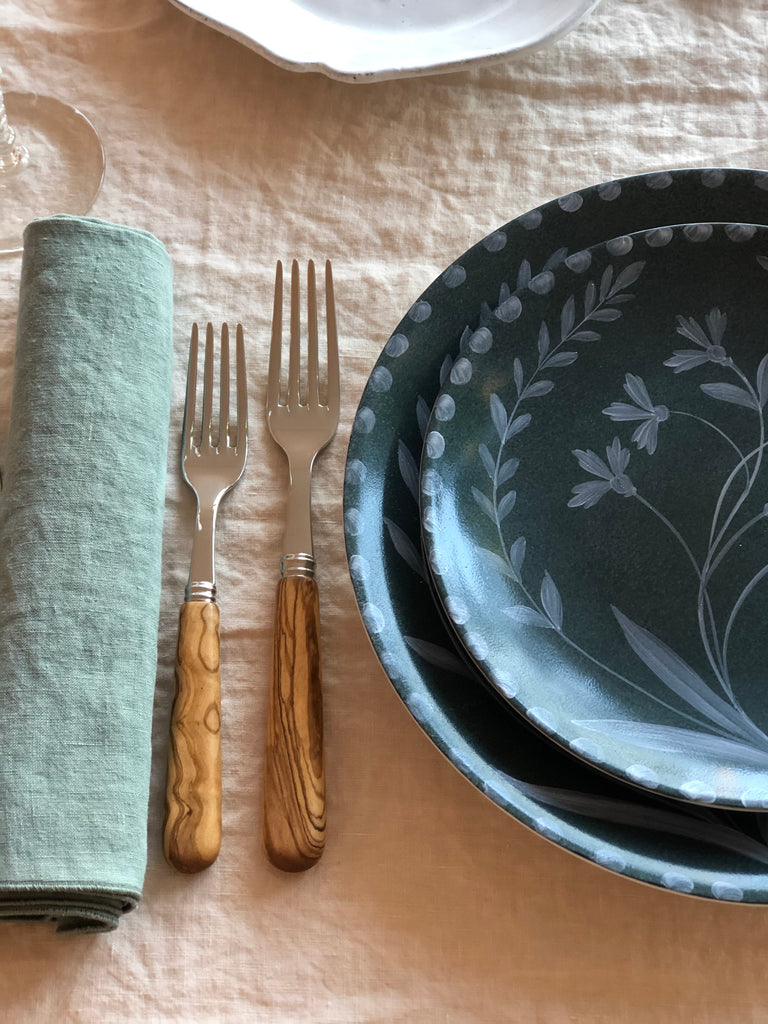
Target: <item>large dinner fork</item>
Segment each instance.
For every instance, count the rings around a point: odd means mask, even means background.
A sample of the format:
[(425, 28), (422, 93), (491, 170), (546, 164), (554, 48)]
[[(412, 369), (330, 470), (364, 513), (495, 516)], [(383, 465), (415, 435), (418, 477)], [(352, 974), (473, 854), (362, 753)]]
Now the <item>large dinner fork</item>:
[(315, 268), (310, 260), (307, 271), (306, 375), (302, 384), (299, 264), (293, 260), (291, 277), (290, 336), (286, 395), (281, 396), (283, 264), (277, 263), (267, 397), (267, 422), (272, 436), (285, 453), (289, 464), (289, 488), (280, 577), (277, 592), (271, 686), (266, 740), (263, 839), (271, 863), (285, 871), (303, 871), (316, 863), (324, 850), (326, 818), (318, 590), (315, 578), (311, 520), (311, 472), (316, 455), (328, 444), (337, 429), (340, 401), (338, 347), (331, 263), (325, 265), (326, 334), (327, 342), (325, 400), (321, 401)]
[(167, 862), (181, 872), (197, 872), (211, 865), (218, 855), (221, 842), (220, 633), (214, 566), (214, 541), (217, 512), (222, 498), (242, 477), (247, 455), (247, 392), (243, 332), (239, 323), (236, 332), (236, 421), (230, 418), (229, 325), (222, 324), (220, 347), (219, 396), (219, 423), (214, 430), (213, 403), (214, 381), (214, 337), (212, 323), (206, 329), (200, 420), (196, 421), (196, 406), (199, 402), (198, 367), (198, 326), (193, 325), (189, 359), (181, 457), (182, 475), (196, 495), (197, 507), (189, 578), (180, 612), (173, 709), (171, 717), (163, 846)]

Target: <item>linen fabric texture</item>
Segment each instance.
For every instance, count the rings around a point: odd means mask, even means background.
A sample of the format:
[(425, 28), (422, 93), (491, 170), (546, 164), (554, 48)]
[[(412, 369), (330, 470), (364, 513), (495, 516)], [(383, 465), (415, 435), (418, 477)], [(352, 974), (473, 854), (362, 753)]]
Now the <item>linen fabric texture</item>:
[(90, 218), (53, 217), (32, 222), (25, 231), (9, 442), (0, 511), (0, 918), (54, 918), (60, 930), (109, 931), (140, 900), (146, 863), (151, 723), (156, 669), (162, 534), (172, 369), (172, 275), (170, 259), (161, 243), (149, 233)]

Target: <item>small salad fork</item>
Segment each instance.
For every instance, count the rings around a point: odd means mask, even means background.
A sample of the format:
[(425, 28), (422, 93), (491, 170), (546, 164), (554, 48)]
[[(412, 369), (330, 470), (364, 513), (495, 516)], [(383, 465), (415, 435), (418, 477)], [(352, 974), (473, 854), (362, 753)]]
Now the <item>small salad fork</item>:
[(303, 871), (316, 863), (324, 851), (326, 816), (318, 594), (311, 528), (311, 472), (316, 455), (330, 442), (337, 428), (340, 404), (338, 345), (331, 263), (325, 265), (326, 378), (324, 401), (321, 394), (315, 266), (310, 260), (307, 271), (306, 375), (301, 372), (300, 278), (298, 261), (293, 261), (291, 274), (290, 335), (286, 394), (281, 394), (283, 263), (277, 263), (267, 394), (267, 422), (272, 436), (288, 457), (290, 479), (280, 578), (277, 593), (270, 701), (266, 742), (263, 837), (266, 854), (273, 864), (284, 871)]
[(214, 564), (214, 536), (218, 508), (222, 498), (241, 479), (245, 466), (248, 446), (247, 395), (243, 330), (238, 323), (236, 331), (236, 421), (230, 418), (229, 325), (222, 324), (219, 366), (219, 421), (215, 431), (213, 412), (214, 372), (214, 331), (209, 322), (206, 331), (200, 420), (195, 418), (198, 395), (198, 325), (193, 325), (189, 359), (181, 457), (182, 476), (196, 494), (197, 506), (189, 579), (180, 612), (173, 709), (171, 717), (163, 844), (166, 861), (180, 872), (193, 873), (205, 869), (217, 859), (221, 843), (220, 640)]

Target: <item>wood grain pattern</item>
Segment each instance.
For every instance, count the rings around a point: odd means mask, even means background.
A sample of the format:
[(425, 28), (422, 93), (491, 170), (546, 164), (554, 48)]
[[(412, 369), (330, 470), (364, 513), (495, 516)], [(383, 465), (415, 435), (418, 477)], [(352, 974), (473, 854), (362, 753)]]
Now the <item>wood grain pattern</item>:
[(195, 873), (208, 867), (217, 859), (221, 842), (221, 710), (219, 609), (213, 602), (185, 602), (180, 609), (175, 691), (170, 728), (164, 831), (164, 853), (169, 865), (182, 872)]
[(326, 815), (318, 592), (315, 580), (299, 577), (286, 577), (278, 583), (272, 673), (266, 744), (263, 839), (267, 856), (275, 866), (285, 871), (303, 871), (314, 865), (322, 855), (325, 843)]

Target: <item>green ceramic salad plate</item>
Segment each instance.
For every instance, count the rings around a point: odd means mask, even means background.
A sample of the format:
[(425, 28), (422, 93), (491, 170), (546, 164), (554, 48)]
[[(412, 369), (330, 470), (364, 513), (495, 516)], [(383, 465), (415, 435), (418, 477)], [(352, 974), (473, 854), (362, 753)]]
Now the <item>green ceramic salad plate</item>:
[(422, 465), (423, 539), (442, 605), (477, 667), (517, 709), (567, 749), (624, 780), (669, 796), (733, 809), (768, 808), (768, 578), (768, 476), (764, 470), (768, 381), (768, 229), (753, 225), (697, 223), (627, 235), (566, 257), (545, 294), (524, 296), (517, 319), (504, 323), (492, 315), (468, 340), (436, 401), (427, 431)]
[[(752, 810), (731, 810), (670, 798), (611, 777), (586, 743), (576, 756), (542, 733), (510, 700), (515, 682), (489, 681), (487, 667), (465, 653), (439, 601), (433, 600), (432, 581), (421, 539), (419, 464), (433, 405), (479, 328), (509, 329), (574, 271), (574, 257), (611, 239), (670, 225), (699, 223), (768, 224), (768, 172), (712, 168), (663, 172), (603, 183), (557, 199), (502, 226), (454, 261), (411, 307), (385, 345), (362, 396), (349, 443), (344, 499), (345, 533), (350, 572), (365, 627), (383, 667), (409, 711), (430, 738), (466, 778), (510, 816), (562, 847), (610, 870), (665, 889), (718, 900), (763, 904), (768, 902), (768, 817)], [(608, 392), (603, 404), (585, 401), (583, 425), (603, 427), (599, 441), (585, 430), (566, 447), (567, 485), (564, 504), (553, 505), (555, 516), (581, 517), (580, 529), (600, 532), (590, 517), (611, 510), (611, 503), (647, 512), (637, 498), (618, 493), (626, 476), (645, 498), (632, 473), (642, 458), (650, 469), (666, 449), (686, 473), (685, 450), (664, 429), (677, 425), (676, 402), (629, 382), (646, 370), (622, 363), (618, 381), (610, 389), (601, 372), (599, 385)], [(522, 566), (525, 585), (541, 604), (536, 608), (517, 590), (514, 602), (546, 615), (541, 588), (547, 571), (563, 603), (563, 626), (575, 624), (584, 602), (567, 603), (568, 588), (551, 570), (546, 548), (530, 533)], [(760, 600), (756, 584), (742, 603), (729, 645), (742, 674), (744, 646), (736, 637), (759, 618)], [(702, 678), (710, 692), (732, 709), (729, 724), (740, 714), (723, 689), (715, 690), (709, 664), (687, 647), (675, 653)], [(680, 637), (663, 633), (659, 624), (641, 622), (636, 607), (609, 597), (623, 616), (673, 650)], [(740, 744), (732, 729), (710, 726), (711, 717), (698, 711), (674, 725)], [(721, 330), (711, 306), (679, 311), (704, 331)], [(708, 353), (695, 340), (677, 335), (664, 358), (674, 358), (675, 350)], [(613, 402), (650, 415), (633, 421), (602, 414)], [(649, 439), (655, 422), (657, 447), (652, 456), (630, 436), (643, 425)], [(579, 359), (551, 370), (556, 385), (583, 371)], [(706, 396), (722, 413), (753, 412), (721, 396)], [(758, 732), (761, 720), (734, 682), (734, 695)], [(528, 624), (529, 633), (548, 642), (562, 637), (556, 629)], [(663, 685), (639, 657), (643, 690)], [(754, 390), (759, 364), (756, 345), (744, 370)], [(670, 382), (687, 388), (696, 367), (677, 374), (667, 366)], [(498, 388), (515, 386), (514, 362), (505, 364)], [(713, 429), (701, 427), (712, 436), (704, 444), (715, 455), (715, 444), (734, 451)], [(620, 621), (608, 607), (618, 645), (628, 645)], [(583, 504), (568, 508), (576, 486), (591, 482), (599, 487), (579, 491)], [(735, 474), (743, 491), (757, 456)], [(558, 617), (555, 589), (544, 586), (548, 610)], [(579, 633), (584, 649), (612, 666), (605, 648), (591, 649)], [(580, 727), (580, 736), (608, 745), (601, 732)], [(692, 709), (671, 691), (667, 702), (687, 714)], [(747, 389), (743, 382), (719, 376), (708, 381)], [(504, 559), (518, 538), (504, 533)], [(556, 389), (531, 401), (556, 403)], [(731, 319), (722, 346), (730, 359)], [(732, 437), (746, 457), (749, 439)], [(722, 608), (716, 612), (722, 654)], [(628, 687), (644, 705), (653, 698)], [(738, 540), (725, 555), (738, 561)], [(651, 723), (651, 715), (644, 710), (634, 722)], [(582, 300), (590, 272), (585, 269), (580, 296)], [(759, 485), (754, 484), (748, 501), (757, 501)], [(711, 560), (713, 564), (728, 541), (723, 539)], [(632, 300), (612, 307), (629, 311)], [(667, 405), (667, 419), (655, 407)]]

